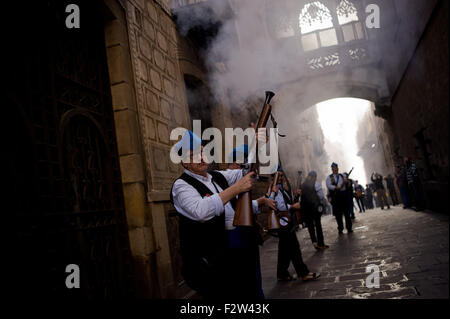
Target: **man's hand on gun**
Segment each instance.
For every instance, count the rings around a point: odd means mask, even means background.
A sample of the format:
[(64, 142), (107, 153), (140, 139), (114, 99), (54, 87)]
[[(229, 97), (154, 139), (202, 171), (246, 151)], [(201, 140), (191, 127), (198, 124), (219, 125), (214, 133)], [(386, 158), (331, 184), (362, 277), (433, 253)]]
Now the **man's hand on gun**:
[(254, 179), (252, 178), (255, 174), (255, 172), (250, 172), (235, 183), (233, 186), (235, 186), (238, 192), (238, 194), (246, 192), (251, 190), (253, 186), (254, 182)]
[(278, 185), (273, 185), (272, 188), (272, 192), (275, 192), (273, 193), (278, 194), (279, 189)]
[(261, 197), (257, 199), (258, 206), (265, 206), (271, 208), (269, 209), (277, 210), (277, 208), (276, 201), (266, 197)]
[(256, 128), (254, 123), (252, 121), (251, 126), (255, 131), (255, 137), (258, 143), (267, 143), (268, 139), (267, 133), (267, 129), (265, 127), (263, 128), (259, 128), (256, 132)]

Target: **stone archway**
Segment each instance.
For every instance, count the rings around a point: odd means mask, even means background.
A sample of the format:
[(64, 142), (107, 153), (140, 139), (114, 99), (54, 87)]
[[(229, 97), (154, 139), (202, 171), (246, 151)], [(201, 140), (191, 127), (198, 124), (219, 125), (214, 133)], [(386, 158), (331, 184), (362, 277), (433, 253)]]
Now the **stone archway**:
[[(355, 98), (365, 100), (375, 104), (379, 99), (384, 90), (383, 82), (376, 79), (369, 81), (357, 81), (355, 76), (353, 80), (341, 81), (343, 75), (331, 74), (330, 75), (314, 78), (309, 81), (298, 81), (284, 84), (280, 86), (274, 99), (274, 112), (281, 133), (288, 135), (285, 141), (280, 137), (280, 156), (285, 157), (298, 156), (297, 161), (297, 167), (293, 167), (290, 162), (285, 164), (289, 176), (293, 179), (297, 176), (297, 170), (318, 169), (324, 175), (328, 170), (328, 164), (321, 163), (325, 160), (326, 155), (320, 154), (316, 156), (317, 143), (320, 143), (321, 139), (320, 135), (322, 131), (319, 123), (305, 123), (305, 117), (314, 120), (313, 110), (312, 107), (321, 102), (338, 98)], [(314, 125), (319, 126), (318, 131), (304, 132), (307, 126), (309, 131)], [(375, 118), (377, 122), (382, 122), (387, 125), (385, 121), (379, 118)], [(369, 72), (365, 71), (358, 74), (366, 76)], [(372, 109), (371, 119), (375, 120)], [(298, 141), (295, 145), (291, 144), (293, 140)], [(325, 145), (322, 139), (322, 148)], [(392, 142), (386, 139), (386, 143)], [(308, 147), (308, 143), (313, 145)]]

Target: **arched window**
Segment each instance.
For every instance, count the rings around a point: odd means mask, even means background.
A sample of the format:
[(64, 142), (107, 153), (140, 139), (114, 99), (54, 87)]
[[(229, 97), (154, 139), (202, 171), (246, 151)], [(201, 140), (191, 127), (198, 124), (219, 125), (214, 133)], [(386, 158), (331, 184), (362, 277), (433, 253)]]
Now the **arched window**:
[(342, 0), (338, 6), (336, 11), (338, 18), (339, 25), (341, 25), (344, 41), (346, 42), (363, 39), (365, 38), (365, 32), (364, 28), (362, 24), (358, 19), (357, 10), (354, 4), (347, 0)]
[(318, 1), (314, 1), (305, 5), (302, 10), (299, 16), (299, 25), (301, 32), (302, 43), (304, 51), (309, 51), (317, 49), (321, 47), (326, 47), (336, 45), (338, 44), (336, 33), (334, 28), (331, 14), (329, 9), (325, 5)]

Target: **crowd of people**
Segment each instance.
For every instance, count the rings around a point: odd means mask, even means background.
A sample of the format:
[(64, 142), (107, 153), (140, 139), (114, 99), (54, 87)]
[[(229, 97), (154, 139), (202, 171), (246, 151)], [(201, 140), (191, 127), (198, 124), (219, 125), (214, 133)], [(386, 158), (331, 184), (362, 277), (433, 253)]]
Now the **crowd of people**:
[[(403, 209), (413, 209), (417, 211), (423, 210), (425, 205), (421, 184), (417, 168), (414, 162), (410, 159), (405, 157), (402, 164), (398, 165), (394, 177), (390, 174), (384, 177), (380, 174), (375, 172), (371, 175), (371, 182), (364, 188), (355, 181), (355, 196), (360, 212), (364, 212), (366, 209), (385, 208), (389, 209), (391, 205), (396, 206), (403, 203)], [(397, 195), (399, 191), (400, 196)]]
[[(233, 150), (230, 163), (225, 171), (209, 170), (210, 166), (204, 159), (202, 150), (201, 139), (190, 131), (186, 131), (183, 137), (174, 147), (182, 158), (181, 164), (185, 171), (174, 183), (170, 194), (172, 202), (179, 216), (180, 247), (182, 260), (182, 274), (187, 284), (205, 299), (220, 299), (228, 297), (262, 300), (264, 296), (262, 284), (259, 247), (263, 242), (260, 228), (255, 216), (265, 207), (276, 214), (278, 220), (270, 233), (278, 238), (277, 281), (290, 281), (300, 277), (305, 282), (320, 279), (320, 274), (310, 270), (303, 260), (300, 246), (296, 233), (302, 225), (307, 228), (314, 248), (321, 252), (327, 249), (321, 223), (321, 216), (330, 212), (335, 216), (339, 236), (344, 232), (344, 220), (347, 233), (352, 233), (352, 221), (355, 217), (355, 200), (361, 213), (378, 205), (382, 209), (400, 203), (396, 195), (395, 182), (399, 188), (405, 208), (420, 207), (418, 177), (415, 165), (409, 159), (405, 159), (405, 167), (400, 167), (394, 179), (390, 174), (384, 178), (379, 173), (372, 173), (371, 182), (364, 187), (350, 177), (351, 172), (340, 174), (337, 162), (331, 165), (332, 173), (326, 179), (327, 194), (324, 193), (315, 171), (310, 171), (304, 182), (298, 184), (297, 189), (292, 189), (280, 165), (273, 175), (273, 181), (265, 195), (251, 201), (250, 213), (254, 222), (249, 226), (236, 225), (234, 221), (238, 207), (238, 195), (251, 191), (254, 183), (253, 172), (246, 174), (237, 160), (239, 153), (246, 160), (249, 155), (247, 145), (241, 145)], [(291, 262), (297, 275), (293, 277), (288, 270)], [(382, 179), (386, 182), (387, 193)], [(185, 148), (189, 152), (181, 152)]]

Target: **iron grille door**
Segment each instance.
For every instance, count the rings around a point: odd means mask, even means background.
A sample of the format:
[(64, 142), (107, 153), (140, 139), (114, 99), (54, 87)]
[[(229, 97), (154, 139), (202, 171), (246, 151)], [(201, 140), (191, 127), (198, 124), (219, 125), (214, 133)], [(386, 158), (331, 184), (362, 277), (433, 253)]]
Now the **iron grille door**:
[[(101, 1), (77, 1), (81, 14), (81, 29), (68, 29), (64, 26), (67, 14), (64, 7), (72, 2), (56, 1), (35, 1), (24, 14), (24, 10), (12, 11), (21, 14), (20, 21), (22, 28), (15, 33), (9, 42), (11, 47), (6, 73), (8, 80), (7, 109), (4, 125), (8, 123), (7, 117), (20, 122), (6, 139), (9, 145), (21, 145), (13, 149), (7, 176), (16, 182), (10, 190), (10, 202), (22, 203), (11, 206), (16, 231), (15, 264), (17, 293), (24, 294), (97, 298), (114, 298), (132, 295), (130, 254), (127, 223), (124, 208), (121, 178), (105, 49), (104, 32), (105, 12)], [(77, 264), (80, 268), (81, 289), (68, 289), (64, 281), (68, 275), (65, 271), (68, 264)]]

